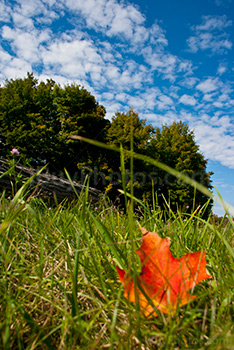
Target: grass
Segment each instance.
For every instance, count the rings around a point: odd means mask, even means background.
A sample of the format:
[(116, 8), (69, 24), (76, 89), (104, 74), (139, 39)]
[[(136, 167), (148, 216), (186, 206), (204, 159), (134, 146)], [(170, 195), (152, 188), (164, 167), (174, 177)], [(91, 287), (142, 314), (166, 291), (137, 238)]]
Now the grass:
[[(7, 350), (22, 349), (125, 349), (233, 349), (234, 340), (233, 311), (234, 278), (233, 223), (230, 217), (229, 224), (225, 225), (203, 220), (199, 214), (171, 213), (167, 221), (163, 220), (163, 214), (157, 207), (150, 209), (139, 202), (134, 214), (130, 209), (127, 214), (115, 208), (105, 199), (99, 202), (98, 209), (87, 202), (87, 193), (83, 193), (74, 203), (63, 203), (51, 209), (39, 198), (29, 198), (23, 187), (11, 202), (2, 194), (0, 208), (1, 223), (0, 234), (0, 331), (0, 348)], [(132, 303), (123, 297), (123, 288), (118, 279), (116, 266), (127, 268), (134, 265), (135, 271), (139, 271), (139, 264), (132, 252), (141, 244), (141, 234), (139, 225), (156, 232), (162, 237), (170, 237), (172, 254), (178, 258), (187, 253), (202, 250), (206, 251), (208, 272), (213, 277), (196, 285), (194, 293), (198, 296), (191, 303), (181, 307), (174, 316), (161, 314), (156, 318), (145, 318), (141, 313), (137, 304)]]
[[(112, 206), (108, 199), (101, 198), (97, 208), (88, 202), (88, 191), (84, 192), (72, 203), (63, 203), (51, 208), (40, 198), (27, 195), (28, 180), (11, 201), (2, 194), (0, 205), (1, 224), (0, 229), (0, 332), (0, 347), (5, 350), (62, 349), (140, 349), (144, 350), (159, 349), (233, 349), (234, 339), (233, 313), (234, 261), (233, 238), (234, 224), (230, 216), (227, 225), (204, 220), (198, 210), (189, 214), (171, 212), (168, 205), (167, 221), (154, 201), (153, 209), (135, 198), (136, 211), (133, 211), (133, 188), (128, 195), (123, 185), (123, 194), (127, 208), (126, 213)], [(159, 313), (158, 317), (150, 318), (144, 317), (136, 303), (132, 303), (123, 297), (123, 287), (119, 281), (116, 266), (123, 268), (136, 276), (140, 271), (139, 262), (136, 258), (135, 249), (141, 245), (141, 235), (140, 226), (158, 233), (162, 238), (171, 237), (171, 253), (178, 258), (189, 252), (205, 250), (207, 259), (207, 269), (212, 278), (204, 281), (196, 286), (194, 292), (197, 297), (190, 303), (178, 309), (174, 316)], [(209, 197), (209, 191), (202, 186), (160, 163), (144, 157), (148, 161), (197, 188)], [(124, 181), (124, 162), (123, 149), (112, 148), (120, 153), (122, 176)], [(107, 146), (92, 140), (84, 140), (101, 147)], [(143, 156), (128, 151), (130, 156), (141, 159)], [(133, 160), (131, 166), (133, 173)]]

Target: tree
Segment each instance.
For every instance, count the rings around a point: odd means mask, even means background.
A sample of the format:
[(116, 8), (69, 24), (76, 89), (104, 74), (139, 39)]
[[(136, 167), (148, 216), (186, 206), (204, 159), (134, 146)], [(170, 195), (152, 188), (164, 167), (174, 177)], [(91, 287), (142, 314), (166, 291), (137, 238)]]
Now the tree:
[[(137, 114), (132, 109), (126, 113), (117, 112), (110, 123), (105, 117), (105, 110), (85, 88), (75, 84), (62, 87), (49, 78), (46, 82), (38, 82), (31, 73), (25, 79), (7, 80), (4, 86), (0, 88), (0, 142), (1, 156), (5, 158), (10, 149), (16, 148), (20, 151), (21, 156), (31, 160), (31, 166), (48, 164), (49, 171), (55, 175), (61, 174), (65, 167), (74, 179), (82, 181), (82, 177), (86, 172), (90, 175), (91, 185), (103, 190), (111, 189), (109, 194), (113, 200), (117, 194), (117, 189), (122, 187), (120, 161), (119, 154), (111, 151), (102, 149), (70, 138), (71, 135), (78, 135), (108, 143), (128, 150), (132, 147), (135, 152), (150, 156), (178, 170), (187, 174), (208, 188), (212, 188), (211, 183), (211, 173), (206, 172), (207, 161), (199, 151), (199, 147), (195, 144), (193, 132), (182, 122), (164, 126), (155, 130), (151, 124), (147, 125), (145, 119), (141, 120)], [(134, 159), (134, 167), (133, 180), (135, 194), (138, 198), (151, 197), (153, 180), (160, 204), (163, 208), (164, 198), (169, 202), (172, 209), (196, 206), (202, 206), (208, 198), (197, 191), (194, 199), (194, 189), (162, 171), (140, 160)], [(130, 184), (129, 180), (130, 166), (129, 155), (125, 154), (125, 167), (127, 174), (127, 189)]]
[[(66, 154), (66, 160), (65, 167), (73, 173), (77, 171), (77, 164), (80, 169), (85, 164), (99, 165), (99, 160), (101, 156), (101, 149), (83, 142), (70, 139), (70, 135), (78, 135), (105, 142), (107, 130), (110, 123), (107, 119), (104, 118), (106, 112), (104, 107), (98, 104), (94, 97), (84, 88), (74, 84), (65, 86), (62, 90), (61, 86), (56, 86), (53, 92), (54, 102), (57, 107), (57, 113), (61, 128), (58, 137), (58, 147), (60, 147), (60, 153), (62, 159)], [(60, 160), (64, 165), (64, 161)]]
[(154, 132), (154, 129), (151, 124), (146, 125), (146, 119), (140, 119), (137, 113), (135, 113), (132, 109), (127, 113), (123, 113), (117, 112), (113, 118), (109, 129), (108, 130), (107, 139), (109, 143), (118, 146), (122, 145), (124, 148), (129, 150), (130, 148), (131, 137), (133, 137), (133, 151), (140, 153), (144, 153), (146, 149), (148, 142), (151, 138)]
[[(131, 146), (131, 138), (133, 149), (136, 153), (147, 154), (148, 144), (154, 133), (154, 129), (151, 124), (147, 125), (145, 119), (140, 119), (137, 113), (135, 113), (132, 109), (125, 113), (117, 112), (113, 117), (107, 135), (107, 140), (109, 144), (120, 147), (121, 144), (124, 149), (130, 150)], [(135, 196), (142, 197), (145, 191), (145, 186), (147, 185), (144, 180), (145, 176), (144, 174), (145, 170), (144, 162), (134, 159), (134, 170), (133, 177), (135, 192)], [(120, 170), (121, 172), (119, 155), (112, 153), (109, 157), (109, 165), (108, 170), (114, 172), (117, 176), (120, 184), (121, 181)], [(129, 155), (125, 155), (126, 182), (127, 188), (129, 188), (130, 182), (130, 168)], [(115, 181), (116, 188), (122, 186)], [(143, 181), (141, 180), (143, 175)]]
[[(175, 122), (170, 125), (171, 126), (165, 125), (161, 128), (163, 129), (157, 128), (154, 136), (151, 140), (148, 147), (148, 155), (157, 160), (187, 175), (211, 190), (211, 182), (211, 172), (206, 172), (207, 161), (199, 150), (199, 146), (195, 143), (193, 131), (190, 131), (188, 126), (181, 122)], [(160, 206), (165, 205), (165, 200), (169, 203), (172, 210), (190, 208), (190, 210), (193, 208), (201, 207), (207, 202), (208, 198), (203, 194), (197, 191), (194, 194), (194, 189), (190, 186), (178, 180), (174, 177), (157, 168), (151, 169), (154, 172), (155, 186)], [(211, 201), (205, 213), (209, 213), (212, 205)]]
[(21, 79), (6, 81), (5, 87), (0, 87), (0, 116), (1, 144), (7, 147), (2, 147), (2, 156), (6, 156), (7, 148), (8, 145), (16, 146), (20, 148), (24, 148), (26, 143), (25, 137), (27, 137), (26, 132), (27, 130), (31, 129), (31, 118), (32, 114), (36, 112), (34, 103), (33, 102), (33, 90), (37, 83), (37, 80), (29, 73), (27, 78), (23, 80)]
[(48, 162), (48, 169), (56, 175), (65, 169), (74, 174), (77, 170), (77, 163), (81, 164), (88, 161), (95, 162), (100, 156), (100, 150), (92, 146), (79, 142), (70, 139), (70, 135), (77, 134), (102, 141), (104, 141), (109, 121), (104, 118), (105, 114), (105, 110), (103, 106), (99, 105), (93, 96), (84, 88), (74, 84), (63, 87), (50, 80), (38, 84), (38, 80), (34, 78), (33, 74), (28, 74), (26, 79), (7, 80), (4, 86), (0, 88), (0, 138), (3, 157), (7, 155), (7, 151), (14, 147), (18, 149), (23, 157), (30, 158), (32, 165), (43, 165)]

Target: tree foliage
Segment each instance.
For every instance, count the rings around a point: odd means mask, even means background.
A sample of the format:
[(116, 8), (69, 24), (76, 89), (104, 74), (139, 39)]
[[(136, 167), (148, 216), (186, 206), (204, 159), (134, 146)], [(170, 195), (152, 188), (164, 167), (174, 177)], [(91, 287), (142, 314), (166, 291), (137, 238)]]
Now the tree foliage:
[[(181, 122), (174, 122), (170, 125), (165, 125), (161, 128), (156, 128), (155, 134), (152, 138), (148, 147), (148, 151), (150, 156), (180, 172), (184, 173), (205, 186), (210, 189), (212, 188), (210, 178), (212, 174), (206, 172), (207, 161), (199, 150), (199, 146), (195, 143), (194, 134), (187, 125)], [(159, 204), (162, 206), (166, 199), (172, 209), (183, 208), (193, 208), (202, 207), (207, 201), (207, 197), (199, 192), (194, 192), (194, 188), (186, 184), (165, 172), (157, 168), (153, 169), (155, 178), (155, 188), (158, 196)]]
[[(141, 119), (132, 109), (128, 113), (117, 112), (113, 117), (111, 122), (105, 118), (105, 108), (83, 87), (73, 84), (62, 87), (49, 78), (46, 82), (38, 82), (31, 73), (25, 79), (7, 80), (4, 86), (0, 88), (0, 148), (2, 157), (6, 157), (10, 149), (14, 147), (20, 150), (21, 156), (31, 160), (32, 166), (40, 166), (47, 163), (49, 171), (55, 175), (59, 175), (66, 168), (73, 178), (76, 173), (76, 180), (81, 181), (85, 174), (89, 175), (92, 185), (102, 190), (106, 190), (112, 199), (117, 195), (117, 190), (122, 187), (121, 180), (121, 171), (119, 154), (108, 150), (104, 150), (88, 144), (70, 138), (71, 135), (79, 135), (128, 149), (132, 149), (136, 152), (149, 156), (162, 162), (179, 171), (187, 174), (207, 187), (211, 188), (211, 173), (206, 172), (207, 161), (199, 150), (198, 146), (195, 142), (193, 132), (189, 130), (187, 125), (180, 122), (154, 129), (151, 124), (147, 124), (145, 119)], [(202, 206), (206, 201), (207, 197), (198, 192), (194, 193), (194, 189), (162, 171), (142, 161), (134, 160), (134, 174), (133, 178), (135, 195), (139, 198), (152, 198), (152, 182), (153, 182), (159, 205), (163, 207), (166, 200), (174, 210), (181, 208)], [(125, 155), (126, 185), (128, 189), (130, 166), (129, 156)]]
[(154, 132), (154, 128), (150, 125), (146, 125), (146, 119), (140, 119), (137, 113), (135, 113), (132, 109), (127, 113), (123, 113), (117, 112), (113, 118), (109, 129), (108, 130), (107, 139), (109, 143), (118, 146), (122, 145), (124, 149), (130, 149), (131, 136), (133, 140), (133, 151), (140, 153), (145, 153), (147, 146), (148, 141), (150, 140)]
[(95, 138), (101, 141), (105, 140), (106, 129), (109, 124), (108, 120), (104, 119), (105, 113), (104, 107), (98, 104), (93, 96), (85, 89), (77, 85), (66, 86), (63, 88), (52, 80), (48, 80), (39, 84), (32, 74), (28, 74), (27, 78), (7, 81), (4, 87), (0, 87), (0, 124), (1, 128), (0, 139), (2, 147), (2, 155), (6, 156), (7, 150), (13, 146), (17, 147), (24, 156), (31, 159), (32, 165), (41, 165), (47, 163), (50, 171), (57, 174), (65, 168), (74, 173), (77, 168), (77, 163), (81, 163), (90, 159), (97, 158), (100, 152), (93, 147), (85, 145), (81, 142), (75, 142), (69, 138), (70, 135), (77, 134), (91, 138)]
[[(140, 119), (138, 113), (135, 113), (132, 109), (125, 113), (117, 112), (113, 117), (107, 135), (107, 139), (108, 143), (119, 147), (122, 146), (124, 150), (129, 150), (132, 148), (133, 151), (142, 154), (147, 155), (148, 144), (154, 133), (155, 132), (153, 126), (150, 124), (146, 124), (146, 119)], [(134, 159), (134, 170), (133, 179), (134, 191), (136, 196), (142, 198), (145, 192), (149, 190), (149, 183), (145, 181), (145, 166), (144, 162)], [(130, 161), (129, 156), (125, 152), (124, 157), (125, 159), (126, 185), (127, 190), (129, 190), (131, 185), (130, 166)], [(117, 161), (116, 158), (112, 158), (111, 166), (115, 173), (120, 173), (121, 169), (120, 165), (120, 161)], [(121, 182), (121, 178), (119, 177), (119, 182)], [(118, 183), (116, 183), (116, 187), (118, 187)], [(151, 189), (151, 183), (150, 186)]]

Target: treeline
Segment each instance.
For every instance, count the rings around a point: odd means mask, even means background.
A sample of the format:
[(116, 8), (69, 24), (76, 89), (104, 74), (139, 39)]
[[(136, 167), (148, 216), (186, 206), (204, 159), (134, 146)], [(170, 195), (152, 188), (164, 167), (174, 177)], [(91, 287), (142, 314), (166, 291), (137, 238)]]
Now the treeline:
[[(36, 167), (48, 164), (47, 168), (50, 173), (61, 176), (66, 168), (72, 179), (82, 183), (87, 175), (89, 176), (91, 185), (107, 193), (113, 201), (117, 198), (119, 188), (122, 188), (121, 166), (119, 153), (99, 148), (81, 141), (71, 139), (70, 135), (79, 135), (112, 145), (121, 146), (129, 150), (132, 144), (134, 151), (160, 161), (179, 171), (187, 174), (207, 187), (211, 188), (211, 174), (206, 171), (207, 160), (203, 156), (195, 142), (193, 133), (186, 124), (180, 122), (155, 128), (142, 119), (132, 109), (127, 113), (116, 112), (111, 121), (105, 118), (106, 111), (86, 89), (76, 84), (61, 86), (52, 80), (39, 83), (32, 74), (28, 74), (26, 79), (6, 80), (4, 86), (0, 87), (0, 145), (1, 157), (5, 158), (9, 157), (11, 148), (17, 148), (20, 153), (21, 161), (30, 162), (31, 166)], [(167, 200), (173, 210), (178, 208), (190, 210), (199, 206), (202, 207), (208, 198), (199, 192), (195, 193), (193, 188), (176, 179), (158, 168), (139, 160), (134, 160), (134, 169), (133, 178), (135, 195), (140, 199), (151, 201), (152, 197), (152, 189), (156, 195), (159, 206), (163, 206)], [(126, 186), (129, 190), (130, 176), (130, 158), (125, 156)], [(209, 211), (211, 207), (211, 202), (207, 209)]]

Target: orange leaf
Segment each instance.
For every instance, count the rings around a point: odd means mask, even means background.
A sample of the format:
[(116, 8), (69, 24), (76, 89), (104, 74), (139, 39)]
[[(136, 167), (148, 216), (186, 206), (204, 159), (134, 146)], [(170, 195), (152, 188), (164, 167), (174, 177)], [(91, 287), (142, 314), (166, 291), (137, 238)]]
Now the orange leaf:
[[(141, 261), (141, 271), (140, 275), (136, 277), (137, 281), (135, 287), (133, 278), (124, 271), (117, 267), (119, 278), (124, 287), (124, 296), (129, 300), (133, 302), (138, 302), (145, 315), (157, 316), (156, 308), (162, 312), (173, 314), (179, 306), (184, 305), (196, 297), (190, 294), (189, 290), (193, 289), (200, 281), (212, 277), (206, 273), (205, 265), (206, 267), (205, 252), (188, 253), (179, 259), (173, 257), (169, 249), (170, 241), (168, 238), (163, 239), (159, 237), (157, 233), (147, 231), (145, 228), (141, 228), (143, 236), (142, 246), (136, 251)], [(138, 287), (140, 283), (141, 288)]]

